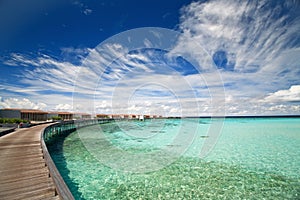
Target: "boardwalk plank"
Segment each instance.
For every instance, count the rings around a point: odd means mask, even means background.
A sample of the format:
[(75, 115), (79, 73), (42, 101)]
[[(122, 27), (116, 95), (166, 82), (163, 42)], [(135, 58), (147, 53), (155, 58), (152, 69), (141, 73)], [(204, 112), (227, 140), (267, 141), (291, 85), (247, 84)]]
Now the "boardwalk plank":
[(52, 179), (50, 177), (40, 176), (41, 177), (37, 177), (30, 179), (32, 181), (28, 181), (28, 179), (24, 180), (20, 180), (12, 182), (11, 182), (1, 185), (0, 189), (0, 193), (10, 190), (12, 189), (10, 188), (26, 188), (28, 186), (36, 185), (38, 184), (52, 182)]
[(55, 187), (52, 179), (49, 175), (49, 171), (44, 160), (40, 140), (41, 131), (48, 125), (42, 125), (29, 128), (19, 129), (14, 132), (1, 137), (0, 138), (0, 199), (20, 199), (24, 200), (28, 199), (32, 200), (37, 199), (59, 199), (59, 198), (55, 191)]

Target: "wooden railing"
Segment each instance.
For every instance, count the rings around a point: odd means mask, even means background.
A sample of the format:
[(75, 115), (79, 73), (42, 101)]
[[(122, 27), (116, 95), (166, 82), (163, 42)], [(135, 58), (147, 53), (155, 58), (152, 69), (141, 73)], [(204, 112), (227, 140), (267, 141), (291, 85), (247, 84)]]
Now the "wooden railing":
[(46, 164), (48, 166), (49, 172), (49, 176), (51, 176), (54, 182), (56, 188), (56, 192), (60, 197), (62, 199), (74, 200), (74, 198), (71, 192), (60, 174), (53, 161), (49, 153), (46, 145), (47, 141), (51, 140), (55, 140), (56, 136), (72, 132), (79, 128), (92, 125), (110, 122), (113, 119), (98, 119), (94, 120), (85, 120), (65, 121), (56, 123), (49, 126), (44, 129), (41, 134), (41, 144)]

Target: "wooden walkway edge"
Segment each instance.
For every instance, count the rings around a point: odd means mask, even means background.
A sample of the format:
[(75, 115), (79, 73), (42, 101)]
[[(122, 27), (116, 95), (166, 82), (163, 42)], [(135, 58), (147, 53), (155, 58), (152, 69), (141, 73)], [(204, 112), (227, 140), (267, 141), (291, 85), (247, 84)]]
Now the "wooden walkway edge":
[(58, 195), (53, 181), (49, 174), (49, 170), (44, 159), (41, 143), (41, 131), (50, 124), (45, 124), (27, 128), (18, 129), (14, 132), (1, 137), (0, 138), (0, 200), (20, 199), (24, 200), (28, 199), (33, 200), (37, 199), (56, 200), (61, 199)]

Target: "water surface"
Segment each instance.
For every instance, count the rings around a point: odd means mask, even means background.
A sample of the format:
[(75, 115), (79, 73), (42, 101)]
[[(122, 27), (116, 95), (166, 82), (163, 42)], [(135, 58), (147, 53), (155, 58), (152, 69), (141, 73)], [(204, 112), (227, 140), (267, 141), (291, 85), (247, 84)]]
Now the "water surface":
[[(300, 118), (229, 118), (224, 121), (224, 126), (215, 146), (207, 157), (199, 159), (199, 154), (204, 143), (209, 138), (208, 131), (213, 122), (209, 119), (175, 119), (140, 122), (134, 121), (113, 123), (82, 128), (79, 132), (74, 132), (67, 137), (49, 145), (49, 150), (58, 168), (76, 199), (227, 199), (299, 199), (300, 189)], [(158, 170), (148, 171), (144, 173), (134, 173), (122, 170), (123, 161), (117, 162), (123, 159), (117, 156), (125, 154), (114, 154), (114, 152), (125, 152), (129, 155), (145, 155), (150, 152), (159, 152), (163, 149), (167, 149), (171, 145), (176, 146), (172, 150), (178, 151), (173, 162)], [(112, 152), (112, 157), (109, 162), (115, 161), (119, 168), (104, 162), (108, 161), (97, 156), (101, 155), (106, 156), (108, 152)], [(184, 148), (178, 147), (180, 139), (182, 139)], [(131, 162), (132, 157), (125, 157)], [(83, 133), (87, 137), (82, 137)]]

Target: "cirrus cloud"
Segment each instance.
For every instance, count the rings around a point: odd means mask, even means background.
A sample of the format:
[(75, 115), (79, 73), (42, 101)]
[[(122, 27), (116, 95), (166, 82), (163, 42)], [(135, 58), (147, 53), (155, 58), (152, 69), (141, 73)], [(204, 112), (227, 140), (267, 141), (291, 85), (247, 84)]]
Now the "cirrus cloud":
[[(227, 114), (234, 115), (259, 115), (276, 113), (299, 114), (299, 106), (294, 104), (300, 101), (299, 92), (300, 61), (299, 18), (299, 4), (292, 1), (253, 1), (213, 0), (193, 2), (181, 9), (179, 31), (182, 33), (169, 53), (170, 59), (152, 51), (137, 51), (128, 53), (128, 48), (117, 43), (111, 43), (100, 49), (77, 48), (67, 47), (61, 48), (62, 59), (58, 60), (48, 55), (40, 54), (35, 57), (14, 53), (2, 63), (8, 66), (23, 66), (14, 86), (7, 85), (1, 90), (11, 94), (27, 95), (33, 99), (41, 95), (48, 96), (42, 101), (50, 105), (50, 109), (64, 110), (73, 108), (77, 111), (84, 111), (96, 109), (95, 112), (162, 112), (166, 115), (181, 115), (179, 103), (186, 108), (185, 115), (208, 115), (219, 109), (218, 105), (226, 102)], [(172, 55), (181, 55), (185, 58), (187, 54), (193, 55), (191, 60), (199, 61), (199, 66), (196, 70), (189, 66), (172, 59)], [(207, 65), (214, 62), (224, 81), (216, 81), (216, 75), (207, 69)], [(176, 93), (175, 97), (166, 94), (165, 90), (157, 87), (157, 82), (167, 90)], [(72, 95), (74, 90), (79, 100), (71, 106)], [(141, 86), (149, 82), (149, 87), (140, 87), (140, 92), (138, 96), (131, 95)], [(144, 47), (152, 47), (151, 40), (144, 39)], [(211, 103), (211, 90), (215, 91), (215, 105)], [(209, 55), (210, 59), (202, 59), (206, 56), (202, 52)], [(217, 95), (223, 93), (225, 88), (226, 97)], [(124, 94), (132, 99), (124, 99)], [(135, 38), (126, 38), (131, 42)], [(206, 87), (209, 81), (211, 88)], [(18, 105), (17, 101), (10, 100)], [(97, 101), (91, 103), (87, 100)], [(162, 37), (157, 33), (157, 38)], [(199, 110), (195, 109), (197, 105)]]

